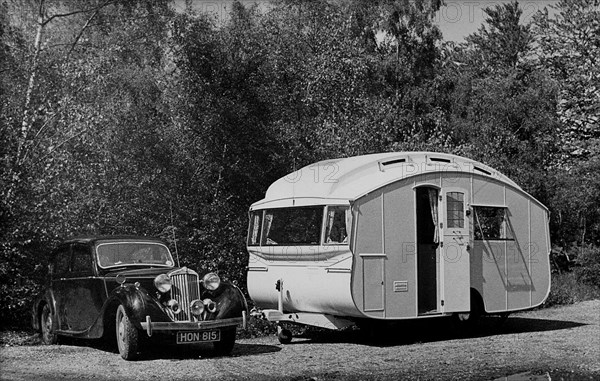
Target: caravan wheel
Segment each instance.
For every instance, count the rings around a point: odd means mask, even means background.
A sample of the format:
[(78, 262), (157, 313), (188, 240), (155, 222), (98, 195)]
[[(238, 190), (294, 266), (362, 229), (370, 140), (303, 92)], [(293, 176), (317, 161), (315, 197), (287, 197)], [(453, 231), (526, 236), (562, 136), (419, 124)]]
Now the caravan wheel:
[(290, 330), (282, 328), (278, 326), (278, 339), (281, 344), (287, 344), (291, 343), (292, 339), (292, 334)]
[(469, 312), (459, 313), (455, 314), (456, 319), (457, 319), (461, 326), (469, 330), (475, 329), (480, 318), (483, 315), (484, 311), (483, 303), (478, 293), (473, 291), (471, 293), (471, 307)]
[(498, 320), (497, 327), (500, 328), (502, 327), (508, 318), (510, 314), (509, 312), (504, 312), (506, 313), (501, 313)]
[(474, 324), (479, 320), (480, 314), (473, 312), (475, 311), (472, 311), (464, 313), (459, 313), (456, 315), (458, 319), (461, 323), (468, 324)]

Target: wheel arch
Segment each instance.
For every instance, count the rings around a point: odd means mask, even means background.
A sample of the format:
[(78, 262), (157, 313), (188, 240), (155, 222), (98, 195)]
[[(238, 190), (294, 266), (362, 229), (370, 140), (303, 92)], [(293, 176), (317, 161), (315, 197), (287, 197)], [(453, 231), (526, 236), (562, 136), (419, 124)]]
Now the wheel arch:
[(147, 315), (150, 315), (153, 321), (168, 321), (170, 320), (161, 308), (157, 300), (144, 289), (132, 284), (129, 284), (115, 289), (110, 295), (105, 305), (104, 316), (104, 320), (109, 319), (116, 316), (116, 311), (119, 305), (123, 305), (125, 313), (131, 321), (138, 329), (142, 329), (141, 322), (145, 321)]
[(38, 332), (42, 331), (41, 330), (41, 325), (42, 311), (45, 305), (49, 305), (53, 318), (54, 324), (56, 324), (58, 316), (57, 315), (53, 295), (51, 291), (47, 291), (44, 295), (40, 296), (34, 301), (32, 309), (32, 318), (31, 322), (32, 324), (32, 328)]
[[(42, 322), (41, 323), (42, 316), (42, 312), (45, 305), (49, 304), (46, 300), (42, 299), (42, 300), (37, 301), (35, 305), (34, 306), (34, 313), (32, 321), (32, 325), (34, 329), (38, 332), (41, 332)], [(52, 312), (52, 308), (51, 306), (51, 310)]]
[(114, 331), (116, 314), (117, 309), (120, 304), (122, 304), (120, 299), (116, 298), (111, 298), (106, 302), (102, 317), (102, 331), (101, 335), (105, 338), (112, 339)]
[(480, 313), (486, 313), (485, 306), (483, 298), (478, 290), (472, 287), (470, 289), (470, 297), (471, 311), (474, 308), (478, 308)]

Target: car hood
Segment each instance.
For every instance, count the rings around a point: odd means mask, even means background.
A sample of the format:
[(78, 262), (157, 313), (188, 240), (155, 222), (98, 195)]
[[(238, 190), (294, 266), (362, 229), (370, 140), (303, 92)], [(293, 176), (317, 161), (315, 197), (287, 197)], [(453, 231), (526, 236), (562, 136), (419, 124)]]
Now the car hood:
[(114, 270), (110, 269), (105, 275), (107, 277), (115, 277), (118, 275), (125, 276), (129, 282), (130, 279), (147, 278), (153, 278), (160, 274), (167, 273), (178, 269), (179, 268), (155, 267), (150, 268), (139, 268), (133, 269), (115, 268)]
[(128, 283), (133, 281), (145, 279), (154, 279), (157, 275), (170, 273), (172, 271), (179, 269), (178, 267), (148, 267), (144, 268), (116, 268), (113, 270), (109, 269), (109, 271), (103, 275), (109, 278), (116, 277), (117, 275), (126, 277)]
[(177, 267), (172, 268), (162, 267), (153, 267), (151, 268), (139, 268), (135, 269), (127, 268), (115, 268), (114, 271), (110, 271), (104, 274), (106, 285), (109, 290), (119, 286), (117, 282), (117, 275), (125, 278), (125, 284), (139, 283), (141, 287), (147, 290), (155, 290), (154, 281), (155, 277), (160, 274), (166, 274), (178, 269)]

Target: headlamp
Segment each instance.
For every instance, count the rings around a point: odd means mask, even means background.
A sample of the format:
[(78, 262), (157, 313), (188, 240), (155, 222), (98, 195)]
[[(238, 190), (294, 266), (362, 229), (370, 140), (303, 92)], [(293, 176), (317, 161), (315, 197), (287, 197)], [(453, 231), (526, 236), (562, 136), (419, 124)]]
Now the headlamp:
[(190, 306), (190, 310), (193, 315), (198, 316), (202, 315), (202, 312), (203, 314), (205, 308), (204, 304), (202, 300), (196, 299), (191, 302)]
[(215, 302), (210, 299), (207, 298), (203, 300), (203, 303), (205, 307), (208, 312), (212, 313), (216, 312), (217, 308), (217, 306)]
[(178, 302), (174, 299), (170, 299), (167, 303), (167, 306), (176, 314), (180, 312), (181, 310)]
[(160, 274), (154, 279), (154, 283), (155, 287), (162, 293), (170, 292), (171, 288), (171, 280), (169, 276), (165, 274)]
[(219, 276), (215, 273), (209, 273), (204, 276), (202, 281), (204, 286), (207, 290), (213, 291), (217, 289), (218, 288), (220, 284), (220, 280)]

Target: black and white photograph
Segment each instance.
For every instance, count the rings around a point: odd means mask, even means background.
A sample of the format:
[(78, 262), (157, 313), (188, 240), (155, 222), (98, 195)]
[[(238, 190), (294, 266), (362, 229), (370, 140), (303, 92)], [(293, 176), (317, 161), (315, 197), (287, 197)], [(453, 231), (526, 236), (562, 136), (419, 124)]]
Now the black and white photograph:
[(423, 380), (552, 381), (600, 380), (600, 0), (0, 0), (0, 381), (51, 380), (290, 380), (294, 381)]

